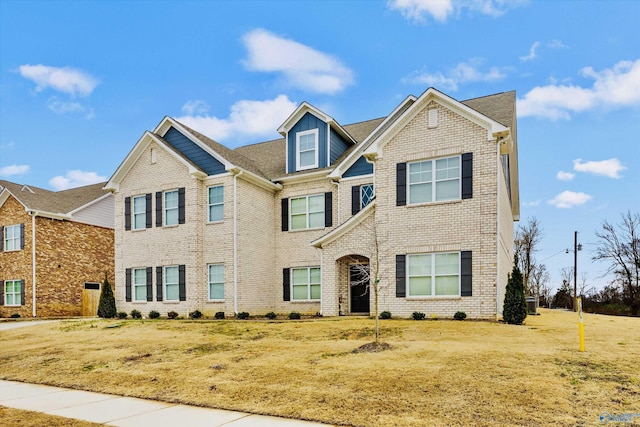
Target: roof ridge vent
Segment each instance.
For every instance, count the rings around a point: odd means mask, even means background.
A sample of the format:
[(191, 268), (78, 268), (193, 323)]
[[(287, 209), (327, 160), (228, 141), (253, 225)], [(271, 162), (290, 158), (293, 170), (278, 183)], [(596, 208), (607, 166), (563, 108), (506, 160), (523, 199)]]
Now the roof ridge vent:
[(22, 186), (20, 191), (23, 192), (27, 191), (33, 194), (35, 194), (35, 193), (31, 188), (26, 185), (24, 185)]

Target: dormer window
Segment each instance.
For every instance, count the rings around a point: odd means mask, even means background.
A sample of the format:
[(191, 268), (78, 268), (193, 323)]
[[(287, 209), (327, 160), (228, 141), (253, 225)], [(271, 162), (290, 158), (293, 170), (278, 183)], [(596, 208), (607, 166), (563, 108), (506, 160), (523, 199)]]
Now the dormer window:
[(303, 131), (296, 133), (296, 170), (304, 170), (318, 167), (318, 129), (313, 129), (311, 130)]

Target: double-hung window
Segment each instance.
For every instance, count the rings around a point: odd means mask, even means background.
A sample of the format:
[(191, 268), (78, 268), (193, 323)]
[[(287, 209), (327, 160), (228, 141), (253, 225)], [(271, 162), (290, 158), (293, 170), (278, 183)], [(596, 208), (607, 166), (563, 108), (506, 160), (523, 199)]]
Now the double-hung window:
[(222, 221), (224, 217), (224, 186), (214, 186), (208, 188), (208, 222)]
[(170, 191), (164, 191), (164, 225), (177, 225), (178, 223), (179, 204), (178, 203), (179, 198), (178, 195), (178, 190), (174, 190)]
[(291, 294), (293, 300), (320, 300), (321, 296), (321, 278), (320, 267), (306, 267), (302, 268), (291, 268), (291, 275), (292, 278), (291, 282), (292, 290)]
[(369, 185), (364, 185), (360, 186), (360, 209), (362, 209), (370, 203), (373, 199), (375, 194), (374, 192), (374, 188), (373, 184), (367, 184)]
[(133, 292), (134, 300), (139, 302), (143, 301), (147, 302), (147, 285), (146, 281), (147, 279), (146, 268), (134, 268), (133, 271)]
[(296, 133), (296, 170), (303, 170), (318, 167), (318, 129), (313, 129), (311, 130), (303, 131)]
[(408, 297), (432, 296), (460, 296), (460, 252), (450, 253), (420, 254), (407, 255)]
[(460, 199), (461, 189), (461, 175), (460, 156), (409, 163), (408, 179), (409, 193), (409, 204), (413, 204)]
[(19, 280), (8, 280), (4, 282), (4, 305), (9, 306), (21, 306), (22, 282)]
[(164, 271), (165, 301), (179, 301), (179, 266), (165, 266)]
[(142, 229), (146, 228), (146, 196), (144, 195), (133, 197), (133, 229)]
[(4, 251), (11, 251), (20, 250), (22, 246), (21, 243), (21, 225), (12, 225), (4, 227), (3, 245)]
[(324, 193), (319, 195), (316, 195), (293, 198), (290, 199), (291, 204), (290, 213), (290, 229), (294, 230), (314, 228), (321, 228), (325, 226), (325, 197)]
[(224, 300), (224, 264), (209, 264), (208, 269), (209, 298), (209, 300)]

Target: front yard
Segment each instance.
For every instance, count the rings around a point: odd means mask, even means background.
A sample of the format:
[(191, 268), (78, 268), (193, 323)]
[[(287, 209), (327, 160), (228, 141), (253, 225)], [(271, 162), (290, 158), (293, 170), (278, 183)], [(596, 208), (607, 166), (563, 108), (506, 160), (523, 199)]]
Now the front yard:
[(490, 322), (439, 320), (381, 320), (381, 337), (392, 349), (378, 353), (353, 353), (354, 349), (372, 340), (373, 320), (360, 318), (338, 318), (303, 321), (82, 320), (40, 325), (0, 333), (0, 378), (205, 406), (357, 426), (476, 425), (598, 425), (600, 414), (640, 413), (640, 319), (585, 314), (586, 353), (578, 352), (577, 314), (540, 309), (541, 315), (528, 317), (523, 327)]

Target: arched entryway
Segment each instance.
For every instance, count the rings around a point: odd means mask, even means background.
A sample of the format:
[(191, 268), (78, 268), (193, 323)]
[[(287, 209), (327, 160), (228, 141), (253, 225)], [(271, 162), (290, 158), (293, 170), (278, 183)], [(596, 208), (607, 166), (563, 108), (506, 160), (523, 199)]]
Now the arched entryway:
[(369, 258), (364, 256), (354, 254), (342, 257), (336, 261), (336, 266), (339, 273), (339, 293), (340, 315), (346, 315), (351, 314), (366, 315), (370, 314), (370, 303)]

